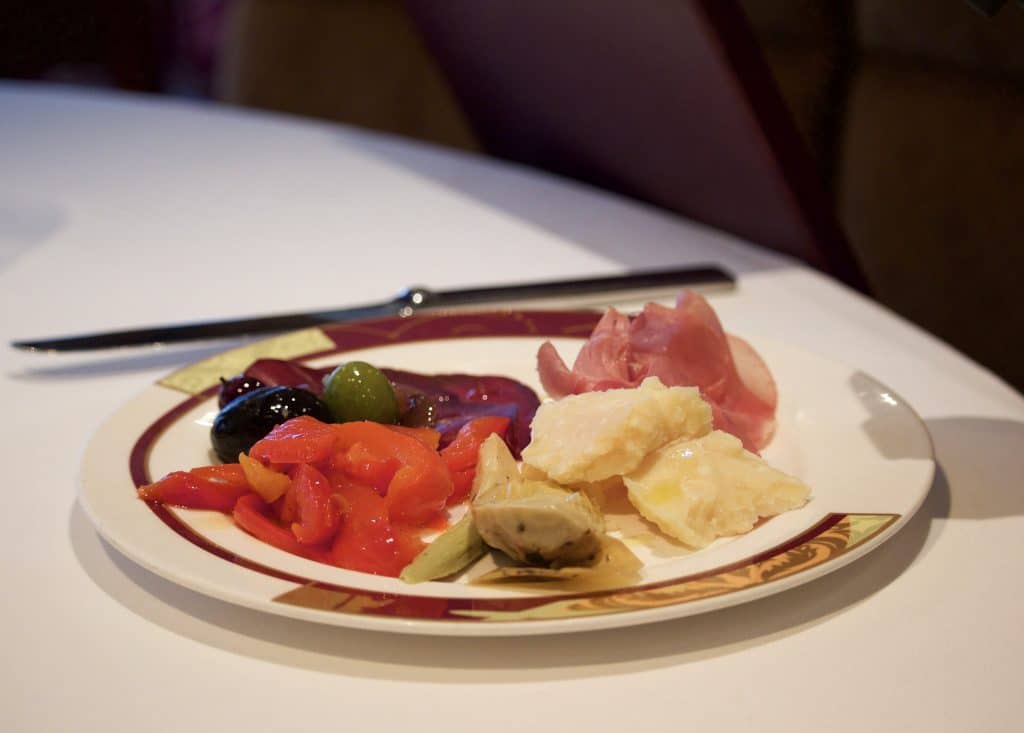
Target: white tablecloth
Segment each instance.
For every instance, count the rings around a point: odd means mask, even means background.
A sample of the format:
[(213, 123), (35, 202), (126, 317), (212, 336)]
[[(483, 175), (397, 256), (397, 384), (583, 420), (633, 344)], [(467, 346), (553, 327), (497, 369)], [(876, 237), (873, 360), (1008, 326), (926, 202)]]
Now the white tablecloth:
[(225, 347), (225, 343), (84, 355), (37, 355), (0, 347), (1, 442), (4, 462), (3, 573), (7, 595), (0, 608), (4, 637), (0, 727), (3, 731), (362, 730), (673, 730), (1013, 730), (1021, 717), (1024, 599), (1024, 399), (973, 362), (877, 305), (792, 261), (659, 211), (524, 169), (331, 125), (146, 98), (0, 84), (0, 340), (371, 302), (414, 282), (439, 287), (618, 272), (630, 268), (717, 261), (741, 275), (735, 291), (714, 296), (714, 305), (731, 330), (787, 341), (860, 368), (891, 386), (921, 413), (934, 438), (941, 471), (922, 510), (897, 537), (848, 567), (795, 590), (721, 612), (617, 631), (516, 639), (431, 638), (353, 631), (278, 618), (209, 599), (153, 576), (105, 545), (76, 503), (76, 474), (85, 442), (105, 417), (164, 373)]

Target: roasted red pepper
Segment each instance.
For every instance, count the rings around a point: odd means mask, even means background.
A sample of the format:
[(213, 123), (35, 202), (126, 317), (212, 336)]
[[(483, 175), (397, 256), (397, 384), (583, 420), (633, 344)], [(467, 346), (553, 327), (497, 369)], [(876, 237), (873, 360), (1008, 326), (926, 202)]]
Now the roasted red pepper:
[(483, 441), (492, 434), (497, 434), (504, 439), (510, 426), (510, 418), (497, 416), (488, 416), (474, 419), (468, 422), (459, 430), (454, 441), (441, 451), (441, 455), (447, 465), (453, 472), (475, 467), (479, 448)]
[(398, 464), (397, 468), (387, 485), (384, 495), (390, 521), (421, 526), (443, 509), (452, 489), (452, 481), (449, 471), (439, 455), (417, 439), (372, 422), (350, 422), (333, 425), (337, 438), (336, 449), (346, 452), (357, 444), (363, 444), (359, 451), (364, 460), (388, 466)]
[(389, 457), (383, 457), (368, 447), (363, 441), (352, 444), (347, 450), (335, 454), (331, 463), (333, 468), (342, 470), (345, 475), (358, 482), (372, 487), (382, 496), (386, 495), (390, 484), (401, 465), (397, 459)]
[(468, 498), (471, 492), (473, 483), (475, 478), (476, 468), (474, 466), (464, 470), (451, 472), (453, 484), (453, 490), (446, 502), (448, 506), (454, 505)]
[(390, 520), (387, 500), (369, 487), (356, 484), (344, 485), (337, 496), (343, 508), (343, 528), (337, 535), (330, 551), (330, 562), (340, 567), (379, 575), (398, 576), (402, 569), (425, 547), (415, 528), (395, 524)]
[(432, 450), (436, 451), (439, 446), (441, 438), (441, 433), (431, 428), (423, 427), (408, 427), (400, 425), (387, 425), (389, 429), (409, 436), (415, 438)]
[(143, 500), (160, 502), (195, 509), (207, 509), (227, 512), (231, 511), (239, 497), (250, 491), (244, 472), (239, 464), (224, 464), (195, 468), (188, 472), (180, 471), (171, 472), (156, 482), (139, 488), (138, 494)]
[(475, 474), (477, 459), (480, 445), (492, 434), (497, 434), (505, 440), (511, 421), (505, 417), (495, 417), (489, 416), (475, 419), (465, 424), (459, 431), (454, 441), (441, 451), (441, 456), (451, 473), (453, 481), (453, 490), (447, 501), (449, 506), (464, 500), (470, 495)]
[(464, 425), (450, 445), (438, 453), (440, 433), (426, 428), (411, 429), (366, 422), (327, 424), (305, 415), (277, 426), (242, 457), (247, 465), (227, 464), (173, 473), (139, 491), (139, 497), (188, 507), (231, 512), (237, 524), (255, 537), (282, 550), (319, 561), (369, 573), (396, 576), (425, 547), (419, 535), (425, 527), (442, 529), (447, 521), (445, 505), (466, 499), (471, 489), (480, 445), (491, 433), (506, 435), (511, 421), (504, 417), (480, 417)]
[(332, 498), (333, 488), (327, 479), (317, 469), (305, 464), (300, 464), (294, 471), (291, 490), (294, 494), (300, 520), (292, 523), (291, 528), (297, 540), (304, 545), (317, 545), (325, 543), (333, 539), (340, 526), (341, 516), (336, 503)]
[(328, 561), (324, 551), (301, 544), (290, 529), (277, 523), (271, 515), (269, 506), (255, 493), (243, 495), (236, 503), (232, 515), (235, 521), (240, 527), (260, 540), (287, 552), (323, 562)]
[(335, 437), (332, 425), (324, 423), (310, 416), (300, 416), (274, 427), (268, 435), (253, 445), (249, 453), (250, 457), (254, 458), (265, 464), (315, 464), (328, 458), (333, 452)]

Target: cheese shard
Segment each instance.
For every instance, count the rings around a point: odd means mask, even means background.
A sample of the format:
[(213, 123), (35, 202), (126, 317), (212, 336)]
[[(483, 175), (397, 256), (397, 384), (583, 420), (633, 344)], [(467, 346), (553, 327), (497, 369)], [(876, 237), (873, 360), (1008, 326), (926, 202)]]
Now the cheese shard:
[(522, 453), (524, 463), (541, 471), (557, 483), (565, 485), (583, 482), (595, 482), (634, 471), (648, 454), (673, 440), (697, 438), (710, 432), (712, 423), (711, 409), (694, 387), (667, 387), (656, 377), (649, 377), (639, 387), (585, 393), (542, 404), (538, 410), (531, 425), (532, 441)]
[(757, 455), (744, 450), (740, 440), (722, 431), (714, 431), (705, 436), (691, 440), (677, 440), (653, 452), (634, 470), (624, 477), (629, 499), (640, 513), (667, 534), (694, 548), (702, 548), (718, 537), (749, 532), (760, 517), (768, 517), (805, 505), (810, 489), (799, 480), (768, 465)]

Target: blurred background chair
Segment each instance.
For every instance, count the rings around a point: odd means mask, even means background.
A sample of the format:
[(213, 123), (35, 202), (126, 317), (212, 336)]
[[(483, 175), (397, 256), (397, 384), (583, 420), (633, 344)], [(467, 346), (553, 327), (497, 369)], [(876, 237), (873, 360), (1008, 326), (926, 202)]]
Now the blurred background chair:
[(994, 18), (986, 18), (958, 0), (861, 0), (823, 3), (810, 0), (748, 1), (743, 3), (793, 115), (831, 193), (843, 228), (851, 241), (874, 294), (880, 301), (953, 344), (1024, 390), (1024, 351), (1015, 336), (1024, 330), (1024, 305), (1017, 288), (1024, 262), (1023, 216), (1024, 188), (1024, 9), (1010, 4)]
[[(1024, 11), (1010, 5), (994, 18), (985, 18), (961, 0), (860, 0), (821, 2), (817, 0), (748, 0), (741, 5), (875, 297), (1024, 388), (1024, 354), (1012, 335), (1024, 332), (1024, 307), (1016, 285), (1024, 266)], [(335, 118), (360, 123), (380, 99), (380, 88), (406, 88), (405, 97), (434, 112), (428, 125), (426, 114), (399, 125), (394, 114), (380, 128), (474, 150), (482, 146), (400, 2), (379, 0), (246, 0), (238, 6), (229, 33), (231, 44), (219, 94), (228, 101), (320, 115), (336, 104), (363, 108)], [(291, 89), (289, 104), (279, 104), (272, 90)], [(275, 29), (290, 28), (285, 38)]]
[[(864, 291), (865, 280), (816, 178), (805, 150), (738, 5), (730, 0), (634, 0), (626, 13), (618, 0), (562, 0), (552, 3), (405, 0), (407, 6), (455, 92), (487, 153), (567, 176), (653, 204), (775, 250), (794, 256)], [(629, 243), (642, 251), (643, 241)]]
[(215, 94), (227, 102), (336, 120), (458, 148), (477, 151), (481, 148), (436, 61), (425, 47), (415, 26), (399, 0), (239, 0), (226, 23), (223, 54)]
[[(1024, 328), (1024, 306), (1016, 293), (1024, 252), (1020, 239), (1024, 175), (1024, 10), (1011, 3), (992, 19), (975, 12), (965, 0), (771, 0), (741, 0), (743, 10), (874, 297), (989, 366), (1019, 388), (1024, 388), (1024, 357), (1014, 336)], [(107, 0), (96, 5), (117, 7), (108, 24), (133, 29), (138, 41), (155, 18), (172, 18), (173, 40), (153, 31), (154, 56), (140, 42), (131, 47), (140, 60), (163, 67), (132, 79), (130, 59), (110, 60), (109, 84), (210, 97), (237, 104), (332, 119), (469, 150), (483, 151), (489, 139), (478, 134), (401, 0), (140, 0), (133, 5), (152, 19), (139, 25), (125, 2)], [(51, 72), (17, 25), (17, 12), (4, 24), (10, 37), (0, 43), (0, 75), (76, 79), (67, 62)], [(59, 13), (46, 21), (66, 36)], [(530, 52), (521, 46), (502, 50), (510, 54)], [(58, 0), (40, 0), (45, 7), (62, 5)]]

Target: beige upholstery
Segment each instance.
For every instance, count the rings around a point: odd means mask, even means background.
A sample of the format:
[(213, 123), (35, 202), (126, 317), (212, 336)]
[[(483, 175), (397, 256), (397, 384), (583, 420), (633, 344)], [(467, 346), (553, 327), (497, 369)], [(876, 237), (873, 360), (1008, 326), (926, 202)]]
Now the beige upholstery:
[(1013, 334), (1023, 332), (1020, 284), (1024, 277), (1024, 242), (1022, 229), (1024, 197), (1024, 96), (1002, 83), (955, 73), (940, 76), (914, 67), (867, 61), (856, 77), (850, 93), (841, 153), (839, 197), (840, 213), (869, 278), (887, 304), (1024, 384), (1024, 370)]
[(222, 100), (244, 105), (330, 119), (458, 147), (476, 149), (477, 144), (446, 83), (398, 3), (384, 0), (243, 0), (237, 4), (229, 22), (224, 60), (218, 72), (218, 93)]
[(888, 0), (861, 0), (857, 5), (856, 20), (861, 47), (870, 55), (882, 54), (910, 59), (919, 64), (937, 67), (957, 67), (983, 75), (1009, 75), (1024, 76), (1024, 12), (1015, 7), (1009, 7), (992, 19), (972, 10), (965, 0), (926, 0), (895, 2)]
[(836, 201), (838, 214), (878, 299), (983, 362), (1020, 388), (1024, 387), (1024, 351), (1012, 334), (1024, 332), (1024, 304), (1018, 294), (1024, 249), (1024, 12), (1012, 6), (990, 20), (959, 0), (888, 1), (866, 0), (848, 3), (772, 2), (744, 2), (780, 87)]

